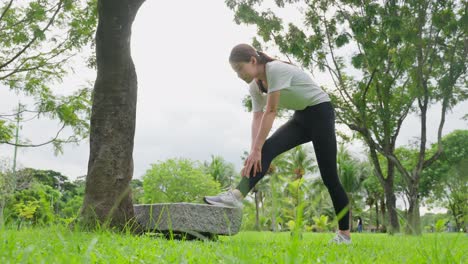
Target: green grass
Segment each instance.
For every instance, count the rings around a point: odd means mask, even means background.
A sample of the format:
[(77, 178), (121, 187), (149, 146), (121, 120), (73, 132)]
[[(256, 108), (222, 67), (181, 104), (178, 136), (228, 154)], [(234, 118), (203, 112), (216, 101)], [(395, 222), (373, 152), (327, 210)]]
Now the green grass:
[(77, 232), (58, 227), (26, 229), (20, 231), (10, 230), (0, 230), (0, 263), (147, 263), (468, 263), (468, 236), (464, 234), (428, 234), (418, 237), (399, 235), (391, 236), (384, 234), (353, 234), (353, 245), (328, 245), (328, 241), (332, 238), (333, 234), (305, 233), (302, 240), (293, 239), (289, 233), (251, 232), (243, 232), (231, 237), (222, 237), (217, 241), (189, 241), (167, 240), (163, 238), (146, 236), (134, 236), (101, 231), (95, 233)]

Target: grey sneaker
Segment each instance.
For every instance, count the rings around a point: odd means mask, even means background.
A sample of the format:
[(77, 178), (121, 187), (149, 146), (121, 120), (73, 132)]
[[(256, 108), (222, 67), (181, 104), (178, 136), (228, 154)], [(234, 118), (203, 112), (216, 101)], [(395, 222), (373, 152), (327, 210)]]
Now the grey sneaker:
[(346, 235), (342, 234), (338, 232), (335, 236), (329, 243), (330, 244), (351, 244), (351, 238)]
[(219, 194), (215, 196), (205, 196), (204, 198), (204, 202), (211, 205), (227, 207), (232, 207), (241, 208), (243, 207), (242, 200), (241, 198), (237, 197), (233, 191), (229, 189), (229, 191)]

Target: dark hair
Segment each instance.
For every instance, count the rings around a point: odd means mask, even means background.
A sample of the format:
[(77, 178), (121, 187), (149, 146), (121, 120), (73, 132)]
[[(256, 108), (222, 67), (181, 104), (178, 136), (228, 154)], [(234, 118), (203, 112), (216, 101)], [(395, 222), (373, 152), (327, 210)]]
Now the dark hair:
[[(272, 61), (277, 60), (260, 51), (258, 51), (251, 46), (247, 44), (238, 44), (233, 48), (229, 57), (229, 61), (234, 63), (243, 62), (249, 62), (251, 58), (251, 57), (255, 57), (260, 64), (265, 64)], [(256, 80), (257, 84), (261, 91), (261, 92), (266, 93), (267, 91), (260, 80)]]
[(249, 62), (251, 58), (251, 57), (255, 57), (260, 64), (265, 64), (269, 62), (274, 61), (275, 59), (271, 57), (260, 51), (255, 50), (253, 47), (247, 44), (237, 44), (232, 50), (229, 59), (230, 62), (235, 62), (233, 63), (242, 62)]

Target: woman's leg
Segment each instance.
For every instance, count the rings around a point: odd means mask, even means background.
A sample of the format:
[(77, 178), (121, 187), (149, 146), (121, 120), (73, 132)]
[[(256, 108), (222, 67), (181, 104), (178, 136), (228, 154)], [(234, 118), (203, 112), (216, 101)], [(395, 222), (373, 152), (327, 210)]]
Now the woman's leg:
[(335, 117), (333, 107), (330, 103), (323, 103), (309, 108), (304, 113), (307, 117), (309, 130), (311, 134), (318, 165), (322, 179), (330, 194), (335, 210), (336, 214), (339, 219), (339, 230), (349, 230), (349, 214), (348, 207), (349, 201), (346, 193), (338, 177), (336, 160), (337, 152), (337, 147), (335, 129)]
[(262, 148), (262, 155), (261, 159), (262, 167), (262, 171), (254, 176), (252, 174), (250, 178), (243, 177), (237, 188), (242, 194), (245, 197), (248, 193), (256, 184), (256, 183), (262, 179), (268, 170), (273, 159), (282, 153), (294, 147), (310, 141), (310, 138), (307, 134), (302, 126), (293, 118), (292, 118), (277, 130), (275, 132), (271, 137), (266, 140)]

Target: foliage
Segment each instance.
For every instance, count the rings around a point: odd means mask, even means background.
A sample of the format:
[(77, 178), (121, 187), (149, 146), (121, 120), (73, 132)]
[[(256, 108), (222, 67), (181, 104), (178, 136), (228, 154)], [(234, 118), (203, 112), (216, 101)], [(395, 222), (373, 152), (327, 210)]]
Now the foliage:
[(13, 173), (3, 167), (0, 171), (0, 203), (3, 214), (2, 222), (9, 223), (18, 222), (18, 225), (25, 220), (29, 223), (35, 225), (44, 225), (52, 223), (58, 220), (72, 219), (76, 215), (82, 204), (84, 189), (84, 181), (69, 182), (67, 177), (58, 172), (50, 170), (37, 170), (30, 168), (26, 168)]
[(444, 231), (445, 227), (445, 223), (448, 221), (445, 219), (441, 219), (437, 220), (437, 221), (435, 225), (435, 231), (440, 233), (440, 232)]
[[(42, 225), (50, 223), (55, 220), (55, 209), (61, 193), (49, 186), (38, 183), (33, 183), (30, 188), (21, 190), (14, 193), (10, 203), (6, 205), (7, 218), (8, 222), (22, 220), (26, 218), (30, 219), (32, 225)], [(24, 217), (27, 215), (32, 217)]]
[[(55, 150), (60, 152), (64, 142), (76, 142), (83, 138), (87, 138), (91, 96), (90, 89), (84, 88), (66, 96), (53, 92), (53, 87), (58, 83), (72, 70), (69, 66), (70, 59), (92, 44), (97, 21), (96, 0), (56, 0), (52, 1), (36, 0), (19, 1), (7, 0), (0, 0), (0, 84), (17, 93), (21, 93), (34, 99), (34, 110), (20, 104), (13, 114), (0, 115), (0, 144), (4, 143), (13, 145), (17, 143), (11, 142), (16, 124), (10, 117), (17, 116), (21, 122), (26, 114), (31, 114), (32, 118), (46, 117), (58, 120), (62, 127), (54, 138), (40, 144), (28, 144), (23, 140), (17, 145), (26, 146), (36, 146), (48, 143), (53, 143)], [(60, 137), (59, 135), (65, 127), (72, 128), (73, 134), (69, 137)], [(90, 58), (90, 65), (93, 64), (94, 59)]]
[(318, 216), (320, 217), (313, 217), (314, 224), (313, 227), (316, 231), (320, 232), (329, 231), (330, 225), (328, 221), (328, 216), (322, 215)]
[[(419, 195), (430, 205), (442, 206), (448, 208), (452, 213), (458, 229), (462, 228), (462, 223), (468, 216), (468, 183), (466, 174), (468, 171), (468, 130), (455, 130), (442, 138), (443, 152), (438, 160), (424, 171), (419, 190)], [(418, 149), (400, 147), (397, 151), (397, 155), (401, 158), (403, 166), (410, 168), (413, 167), (417, 160)], [(408, 188), (410, 185), (406, 178), (397, 173), (397, 191), (401, 191), (408, 197), (410, 192)], [(438, 148), (438, 144), (433, 144), (429, 154), (436, 152)]]
[(130, 185), (132, 192), (132, 199), (134, 204), (142, 203), (144, 201), (144, 197), (143, 182), (139, 179), (132, 179), (130, 183)]
[(17, 213), (18, 217), (20, 220), (18, 224), (18, 228), (19, 230), (22, 221), (27, 220), (32, 220), (34, 216), (36, 213), (36, 211), (39, 207), (39, 202), (35, 200), (33, 201), (28, 201), (26, 205), (23, 201), (22, 203), (22, 201), (14, 205), (15, 212)]
[(232, 188), (234, 184), (233, 180), (237, 177), (234, 166), (233, 164), (226, 161), (220, 156), (216, 156), (212, 155), (210, 161), (204, 162), (205, 173), (211, 175), (216, 182), (219, 182), (222, 188), (227, 188), (231, 187)]
[[(451, 171), (456, 170), (457, 166), (461, 165), (468, 157), (468, 130), (456, 130), (446, 135), (442, 140), (443, 144), (443, 152), (438, 161), (437, 161), (425, 171), (425, 175), (424, 179), (421, 183), (421, 192), (428, 195), (433, 194), (435, 199), (441, 199), (446, 193), (446, 186), (453, 177)], [(431, 149), (431, 152), (435, 152), (438, 147), (434, 144)]]
[(163, 162), (161, 161), (151, 165), (151, 169), (148, 170), (143, 177), (144, 201), (148, 203), (179, 202), (200, 202), (203, 196), (210, 195), (214, 195), (220, 193), (220, 184), (214, 181), (211, 175), (204, 173), (203, 167), (199, 164), (188, 159), (170, 159)]

